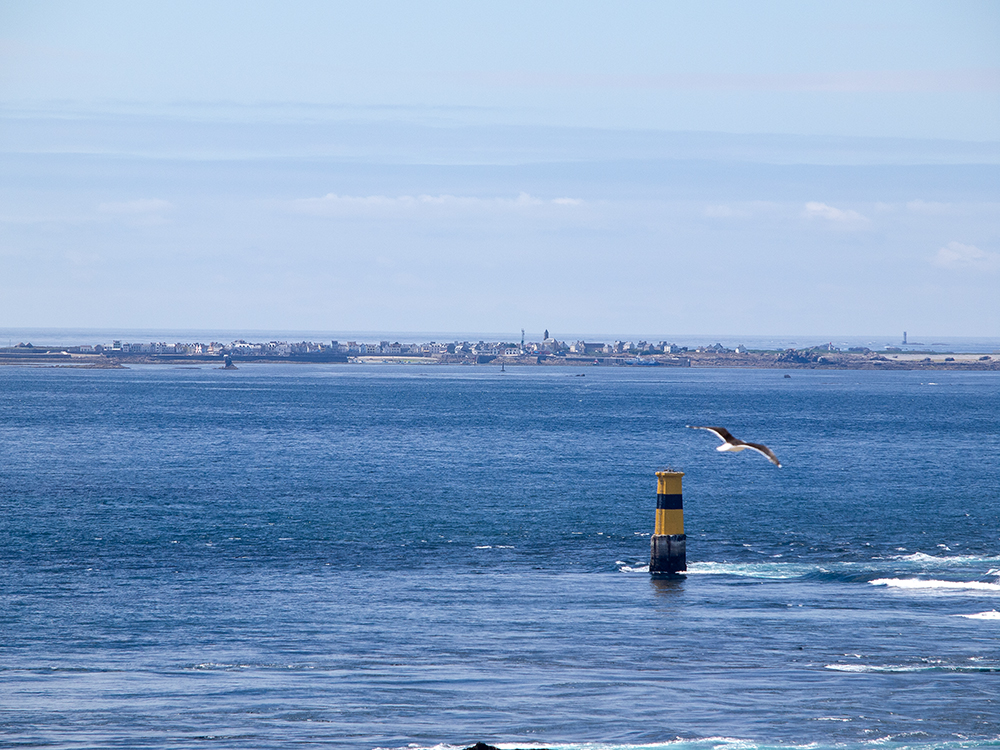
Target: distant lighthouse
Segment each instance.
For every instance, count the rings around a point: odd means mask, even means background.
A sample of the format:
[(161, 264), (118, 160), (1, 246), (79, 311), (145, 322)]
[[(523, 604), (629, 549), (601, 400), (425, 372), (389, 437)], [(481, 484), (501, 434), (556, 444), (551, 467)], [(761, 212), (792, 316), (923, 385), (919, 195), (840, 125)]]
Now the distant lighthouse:
[(902, 344), (905, 345), (907, 344), (907, 332), (905, 331), (904, 330)]

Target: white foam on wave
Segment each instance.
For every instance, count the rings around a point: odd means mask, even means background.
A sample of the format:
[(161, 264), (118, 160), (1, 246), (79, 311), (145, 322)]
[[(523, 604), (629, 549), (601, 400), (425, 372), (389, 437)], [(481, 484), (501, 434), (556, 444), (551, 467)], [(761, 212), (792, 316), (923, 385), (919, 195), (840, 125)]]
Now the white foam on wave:
[(913, 666), (909, 667), (900, 665), (877, 665), (855, 664), (828, 664), (824, 667), (830, 670), (843, 672), (856, 673), (895, 673), (924, 671), (931, 668), (926, 666)]
[(714, 575), (729, 575), (773, 579), (784, 579), (797, 578), (807, 574), (822, 570), (815, 566), (792, 563), (778, 562), (751, 563), (701, 562), (689, 564), (687, 573), (691, 574)]
[[(875, 572), (869, 565), (850, 563), (836, 563), (830, 566), (774, 561), (752, 563), (708, 562), (690, 562), (686, 571), (687, 575), (721, 575), (776, 580), (797, 579), (811, 574), (840, 572), (854, 574)], [(874, 585), (906, 590), (936, 590), (944, 592), (977, 592), (1000, 593), (1000, 582), (964, 581), (954, 581), (935, 579), (880, 577), (868, 582)], [(648, 573), (648, 565), (635, 564), (631, 565), (618, 559), (619, 572), (628, 573)], [(975, 558), (966, 556), (959, 558), (946, 558), (948, 564), (955, 565), (971, 562), (980, 563), (990, 558)], [(942, 560), (922, 553), (905, 557), (911, 560), (917, 559)], [(987, 574), (1000, 577), (1000, 569), (990, 569)]]
[(881, 585), (889, 587), (910, 590), (972, 591), (981, 592), (995, 592), (1000, 593), (1000, 584), (975, 581), (955, 581), (915, 579), (881, 578), (870, 581), (871, 585)]
[(227, 663), (205, 662), (189, 666), (183, 667), (186, 670), (209, 671), (230, 671), (253, 670), (312, 670), (316, 667), (300, 664), (268, 663)]
[(961, 614), (956, 616), (972, 619), (993, 620), (1000, 620), (1000, 613), (996, 610), (990, 610), (990, 611), (971, 614)]
[(649, 564), (643, 565), (630, 566), (622, 561), (616, 561), (616, 564), (620, 566), (618, 571), (626, 573), (649, 573)]
[(848, 664), (840, 663), (824, 665), (825, 669), (842, 672), (853, 673), (908, 673), (931, 672), (968, 673), (996, 672), (997, 668), (991, 663), (983, 664), (980, 657), (969, 658), (969, 663), (950, 663), (940, 660), (925, 659), (919, 664), (904, 665), (894, 664), (877, 665), (873, 664)]
[(925, 564), (931, 564), (945, 566), (980, 564), (984, 563), (989, 564), (1000, 563), (1000, 557), (996, 556), (954, 555), (949, 556), (933, 555), (920, 552), (903, 555), (897, 555), (890, 558), (895, 560)]

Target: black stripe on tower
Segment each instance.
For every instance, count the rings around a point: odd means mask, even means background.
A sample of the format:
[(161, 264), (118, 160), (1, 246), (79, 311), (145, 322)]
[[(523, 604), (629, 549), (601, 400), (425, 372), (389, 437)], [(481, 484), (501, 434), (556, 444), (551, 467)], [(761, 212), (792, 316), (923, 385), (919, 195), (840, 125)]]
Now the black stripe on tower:
[(678, 510), (682, 510), (682, 494), (657, 494), (657, 509)]

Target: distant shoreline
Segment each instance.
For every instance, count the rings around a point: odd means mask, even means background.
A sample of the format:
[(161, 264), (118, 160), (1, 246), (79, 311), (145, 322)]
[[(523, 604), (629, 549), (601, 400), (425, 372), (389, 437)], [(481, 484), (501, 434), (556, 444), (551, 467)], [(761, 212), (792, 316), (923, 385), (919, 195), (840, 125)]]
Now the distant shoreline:
[(366, 364), (428, 366), (525, 367), (639, 367), (769, 369), (791, 370), (1000, 371), (1000, 356), (962, 353), (898, 352), (831, 352), (812, 350), (721, 352), (706, 351), (686, 352), (676, 355), (609, 355), (591, 356), (575, 355), (461, 356), (445, 354), (433, 355), (371, 355), (353, 356), (318, 352), (284, 355), (218, 355), (90, 353), (72, 352), (60, 347), (0, 348), (0, 366), (91, 369), (119, 369), (134, 365), (212, 366), (224, 369), (227, 359), (239, 367), (256, 363), (357, 365)]

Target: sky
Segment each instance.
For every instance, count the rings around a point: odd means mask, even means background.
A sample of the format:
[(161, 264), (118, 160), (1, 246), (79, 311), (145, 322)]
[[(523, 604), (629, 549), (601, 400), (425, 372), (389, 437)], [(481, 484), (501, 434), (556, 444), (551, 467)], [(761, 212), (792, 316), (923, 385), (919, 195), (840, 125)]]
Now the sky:
[(4, 0), (0, 10), (0, 327), (353, 331), (449, 331), (641, 334), (654, 338), (696, 334), (853, 336), (908, 331), (911, 338), (1000, 335), (1000, 4), (993, 2), (399, 2), (63, 2)]

